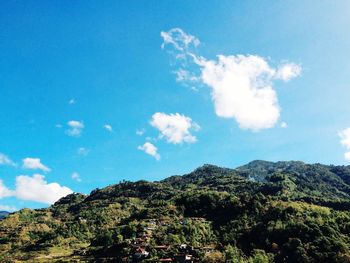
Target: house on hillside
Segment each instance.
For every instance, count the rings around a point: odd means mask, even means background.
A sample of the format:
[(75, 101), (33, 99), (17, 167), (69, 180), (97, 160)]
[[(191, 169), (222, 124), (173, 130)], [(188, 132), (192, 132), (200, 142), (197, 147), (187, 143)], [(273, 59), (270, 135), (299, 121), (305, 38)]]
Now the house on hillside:
[(134, 256), (134, 258), (139, 259), (143, 258), (147, 258), (149, 256), (149, 252), (145, 250), (147, 249), (144, 247), (137, 247), (139, 248), (135, 249)]
[(180, 253), (182, 254), (178, 254), (174, 256), (175, 262), (182, 263), (194, 263), (194, 259), (193, 255), (184, 253)]
[(159, 250), (167, 250), (171, 247), (167, 245), (157, 245), (159, 246), (155, 246), (154, 249)]

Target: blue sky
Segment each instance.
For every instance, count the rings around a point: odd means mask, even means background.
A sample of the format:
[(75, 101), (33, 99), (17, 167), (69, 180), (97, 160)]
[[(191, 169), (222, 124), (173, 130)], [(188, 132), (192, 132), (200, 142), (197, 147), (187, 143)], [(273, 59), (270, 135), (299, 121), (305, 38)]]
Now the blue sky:
[(69, 191), (88, 193), (95, 188), (117, 183), (121, 180), (159, 180), (170, 175), (186, 173), (205, 163), (229, 167), (235, 167), (256, 159), (272, 160), (299, 160), (311, 163), (349, 164), (350, 156), (350, 75), (350, 1), (147, 1), (10, 1), (2, 4), (0, 11), (0, 87), (1, 91), (0, 118), (0, 208), (12, 209), (44, 207)]

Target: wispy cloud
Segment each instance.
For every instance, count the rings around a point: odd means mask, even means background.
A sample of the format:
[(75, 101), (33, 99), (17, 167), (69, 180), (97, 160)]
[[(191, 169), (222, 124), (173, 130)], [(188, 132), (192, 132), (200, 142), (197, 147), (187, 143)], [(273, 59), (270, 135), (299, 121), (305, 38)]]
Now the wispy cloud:
[(0, 153), (0, 165), (2, 165), (15, 166), (16, 164), (6, 155), (2, 153)]
[(136, 135), (141, 136), (145, 133), (145, 129), (140, 129), (136, 130)]
[(156, 160), (160, 160), (160, 153), (159, 155), (158, 150), (156, 146), (149, 142), (147, 142), (142, 145), (143, 146), (138, 146), (138, 149), (145, 152), (145, 153), (150, 155), (154, 157)]
[(45, 172), (50, 172), (51, 170), (50, 168), (41, 163), (41, 162), (40, 158), (32, 158), (28, 157), (23, 159), (23, 163), (22, 167), (25, 169), (34, 169), (41, 170)]
[(81, 182), (82, 181), (79, 173), (75, 172), (73, 172), (71, 176), (72, 179), (78, 182)]
[(81, 147), (77, 149), (77, 154), (81, 156), (87, 156), (89, 154), (90, 150), (84, 147)]
[(200, 43), (199, 39), (192, 35), (185, 33), (182, 29), (178, 28), (174, 28), (170, 30), (166, 32), (167, 31), (162, 31), (161, 33), (161, 37), (162, 37), (164, 42), (161, 46), (163, 49), (166, 45), (170, 44), (173, 45), (176, 50), (181, 51), (186, 51), (191, 45), (195, 46), (195, 47), (199, 45)]

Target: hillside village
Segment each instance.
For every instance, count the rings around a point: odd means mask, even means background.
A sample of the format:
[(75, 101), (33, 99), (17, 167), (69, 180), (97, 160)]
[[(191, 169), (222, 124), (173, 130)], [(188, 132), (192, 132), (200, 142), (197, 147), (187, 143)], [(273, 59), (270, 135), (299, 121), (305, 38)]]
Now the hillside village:
[(209, 165), (202, 166), (191, 173), (183, 176), (173, 176), (159, 182), (149, 182), (145, 181), (131, 182), (123, 181), (118, 184), (94, 190), (88, 195), (75, 193), (62, 198), (50, 207), (36, 210), (24, 209), (10, 214), (0, 222), (0, 262), (163, 262), (244, 263), (257, 262), (261, 263), (330, 262), (350, 262), (350, 167), (342, 166), (311, 165), (298, 162), (281, 162), (275, 163), (256, 161), (236, 169), (230, 169)]

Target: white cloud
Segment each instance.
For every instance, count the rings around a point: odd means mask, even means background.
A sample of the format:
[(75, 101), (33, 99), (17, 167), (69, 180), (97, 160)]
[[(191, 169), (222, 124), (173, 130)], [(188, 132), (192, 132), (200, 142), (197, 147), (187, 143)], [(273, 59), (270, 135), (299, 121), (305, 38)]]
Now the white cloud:
[(4, 165), (15, 166), (15, 163), (6, 155), (2, 153), (0, 153), (0, 165)]
[[(350, 150), (350, 127), (347, 128), (339, 132), (338, 134), (340, 137), (340, 143), (348, 150)], [(348, 161), (350, 161), (350, 151), (348, 151), (344, 153), (344, 158)]]
[[(160, 33), (164, 41), (162, 47), (168, 44), (174, 49), (176, 58), (180, 61), (180, 68), (176, 72), (178, 81), (186, 81), (202, 83), (211, 88), (211, 94), (217, 116), (224, 118), (230, 118), (235, 120), (241, 129), (248, 129), (256, 131), (273, 127), (277, 122), (280, 116), (280, 107), (278, 103), (277, 93), (273, 87), (273, 80), (280, 79), (287, 81), (300, 75), (302, 69), (299, 65), (292, 63), (287, 63), (275, 68), (269, 65), (268, 61), (263, 57), (255, 55), (228, 55), (230, 56), (219, 55), (213, 60), (207, 59), (190, 52), (191, 45), (195, 47), (199, 45), (199, 40), (195, 41), (195, 37), (187, 34), (180, 29), (173, 29), (169, 31)], [(188, 70), (189, 64), (182, 62), (188, 58), (192, 60), (192, 69)]]
[(102, 127), (105, 129), (110, 132), (114, 131), (113, 130), (112, 126), (110, 124), (106, 124)]
[(346, 147), (348, 149), (350, 149), (350, 127), (348, 128), (347, 128), (339, 132), (339, 135), (341, 139), (341, 141), (340, 141), (342, 145)]
[(37, 169), (41, 170), (45, 172), (50, 172), (51, 170), (50, 168), (41, 163), (41, 162), (40, 158), (27, 158), (23, 159), (23, 166), (21, 166), (25, 169)]
[(136, 130), (136, 134), (139, 136), (141, 136), (145, 133), (145, 129), (138, 129), (140, 130)]
[(13, 191), (12, 191), (5, 186), (2, 180), (0, 180), (0, 199), (5, 197), (9, 197), (14, 195)]
[(68, 104), (72, 105), (76, 103), (75, 99), (70, 99), (68, 102)]
[(280, 128), (287, 128), (288, 126), (289, 125), (285, 122), (281, 122), (280, 126), (282, 127)]
[(39, 202), (48, 204), (52, 204), (61, 198), (67, 195), (72, 193), (72, 190), (65, 186), (61, 186), (57, 183), (47, 183), (44, 176), (39, 174), (35, 174), (31, 177), (26, 175), (21, 175), (16, 177), (16, 197), (23, 200), (27, 200)]
[(234, 118), (242, 129), (250, 129), (256, 131), (273, 127), (278, 120), (280, 113), (280, 108), (278, 104), (277, 95), (270, 82), (273, 75), (274, 71), (262, 57), (238, 55), (239, 56), (218, 56), (218, 61), (208, 60), (200, 60), (202, 82), (211, 88), (216, 114), (220, 117), (227, 118)]
[(145, 144), (141, 146), (138, 146), (138, 149), (143, 151), (148, 154), (152, 156), (157, 160), (160, 160), (160, 156), (158, 152), (157, 152), (158, 150), (156, 146), (149, 142), (145, 142), (147, 143), (143, 143)]
[(0, 204), (0, 211), (14, 212), (14, 211), (18, 210), (17, 208), (13, 206), (3, 205)]
[(82, 181), (80, 177), (79, 173), (75, 172), (73, 172), (71, 178), (76, 181), (79, 182), (81, 182)]
[(278, 68), (276, 73), (275, 76), (276, 79), (280, 79), (284, 81), (288, 81), (293, 78), (298, 77), (301, 73), (301, 66), (293, 63), (288, 63), (283, 65)]
[(199, 78), (187, 70), (181, 68), (175, 71), (174, 72), (176, 76), (176, 80), (179, 82), (196, 82), (200, 79)]
[(87, 156), (89, 154), (90, 150), (86, 148), (82, 147), (81, 147), (77, 149), (77, 154), (83, 156)]
[(70, 128), (66, 130), (66, 134), (73, 137), (79, 137), (81, 135), (82, 131), (83, 130), (85, 126), (84, 125), (81, 121), (72, 120), (67, 123), (67, 124), (69, 127)]
[(193, 143), (197, 141), (196, 137), (191, 134), (190, 130), (198, 131), (200, 129), (199, 125), (192, 121), (192, 119), (186, 116), (182, 115), (178, 113), (174, 114), (168, 114), (157, 112), (152, 117), (150, 124), (154, 127), (158, 129), (162, 138), (165, 137), (167, 142), (175, 144), (184, 143), (182, 142)]
[(345, 160), (350, 161), (350, 151), (346, 152), (345, 151), (344, 156)]
[(162, 37), (164, 42), (163, 43), (161, 47), (164, 49), (165, 45), (169, 44), (173, 45), (175, 49), (179, 51), (183, 51), (188, 49), (190, 45), (197, 46), (201, 43), (200, 42), (196, 37), (189, 34), (186, 34), (182, 29), (178, 28), (174, 28), (166, 32), (162, 31), (161, 33), (161, 37)]

